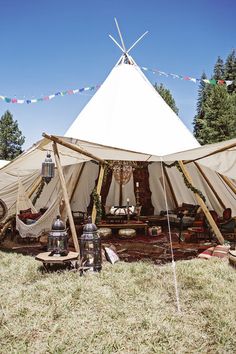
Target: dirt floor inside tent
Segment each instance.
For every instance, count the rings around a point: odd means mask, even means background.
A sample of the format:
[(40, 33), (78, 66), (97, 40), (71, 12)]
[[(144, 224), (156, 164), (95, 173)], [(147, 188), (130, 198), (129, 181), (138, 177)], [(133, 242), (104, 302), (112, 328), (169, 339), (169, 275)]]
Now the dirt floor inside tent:
[[(124, 239), (116, 235), (102, 240), (102, 247), (111, 247), (118, 255), (120, 259), (127, 262), (142, 261), (150, 261), (156, 264), (163, 264), (171, 261), (171, 246), (168, 233), (164, 231), (161, 235), (155, 236), (148, 236), (143, 234), (139, 234), (134, 237)], [(9, 234), (0, 245), (0, 250), (14, 252), (26, 255), (36, 256), (37, 254), (47, 250), (47, 236), (42, 237), (38, 240), (32, 239), (23, 239), (18, 236), (12, 238)], [(187, 242), (183, 241), (179, 242), (179, 234), (177, 229), (171, 231), (172, 245), (175, 260), (191, 259), (197, 257), (197, 255), (215, 243), (201, 241)], [(69, 249), (74, 252), (72, 238), (69, 241)]]

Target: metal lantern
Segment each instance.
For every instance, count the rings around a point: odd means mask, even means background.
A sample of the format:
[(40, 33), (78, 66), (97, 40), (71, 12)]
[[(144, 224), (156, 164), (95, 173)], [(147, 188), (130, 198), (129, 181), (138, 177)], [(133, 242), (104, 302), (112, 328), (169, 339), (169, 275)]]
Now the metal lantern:
[(99, 234), (98, 234), (96, 225), (91, 222), (91, 218), (92, 217), (88, 218), (88, 223), (84, 226), (83, 230), (83, 234), (81, 236), (79, 240), (80, 246), (80, 253), (81, 265), (83, 269), (89, 269), (95, 271), (100, 271), (102, 268), (101, 242), (101, 240)]
[(57, 220), (53, 223), (52, 228), (48, 236), (48, 248), (47, 246), (48, 251), (52, 251), (50, 255), (61, 256), (66, 256), (68, 253), (67, 238), (67, 234), (64, 222), (60, 219), (60, 216), (57, 216)]
[(44, 181), (48, 184), (54, 176), (55, 167), (55, 163), (52, 161), (51, 154), (48, 152), (44, 162), (42, 164), (42, 169), (41, 174)]

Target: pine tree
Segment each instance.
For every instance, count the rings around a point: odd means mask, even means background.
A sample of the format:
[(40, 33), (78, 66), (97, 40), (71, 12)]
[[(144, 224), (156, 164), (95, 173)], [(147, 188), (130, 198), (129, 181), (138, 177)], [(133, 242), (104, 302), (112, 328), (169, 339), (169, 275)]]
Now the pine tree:
[(198, 132), (199, 136), (199, 141), (204, 144), (208, 144), (225, 140), (230, 139), (236, 136), (236, 116), (234, 115), (231, 95), (229, 95), (225, 86), (215, 85), (217, 86), (213, 86), (209, 93), (208, 98), (204, 105), (204, 120), (200, 131)]
[(154, 85), (154, 87), (156, 90), (170, 107), (177, 115), (179, 111), (177, 107), (174, 99), (169, 89), (165, 88), (162, 82), (159, 87), (156, 82)]
[(232, 51), (228, 56), (225, 63), (225, 69), (224, 67), (225, 75), (225, 80), (233, 80), (233, 82), (232, 84), (228, 86), (228, 92), (231, 93), (236, 92), (236, 61), (235, 50), (232, 50)]
[(214, 73), (213, 78), (216, 80), (223, 80), (224, 78), (224, 63), (220, 56), (218, 56), (217, 61), (214, 67)]
[(13, 118), (12, 114), (8, 111), (6, 111), (0, 120), (0, 158), (6, 160), (11, 160), (18, 156), (18, 155), (22, 153), (22, 149), (21, 148), (24, 143), (25, 139), (25, 138), (22, 134), (22, 133), (19, 129), (17, 121), (14, 121)]
[(193, 133), (195, 137), (199, 142), (200, 144), (204, 144), (204, 140), (202, 140), (201, 133), (201, 132), (204, 128), (206, 126), (205, 119), (205, 105), (207, 101), (211, 89), (211, 85), (207, 84), (202, 80), (206, 79), (206, 75), (203, 71), (200, 82), (199, 87), (198, 93), (197, 108), (197, 113), (194, 118), (193, 123)]

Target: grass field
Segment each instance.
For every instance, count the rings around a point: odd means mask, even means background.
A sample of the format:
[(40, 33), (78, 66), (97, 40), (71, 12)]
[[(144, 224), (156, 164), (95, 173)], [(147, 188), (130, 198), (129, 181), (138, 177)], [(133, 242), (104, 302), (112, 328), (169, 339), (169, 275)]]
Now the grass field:
[(102, 272), (98, 274), (87, 274), (81, 278), (78, 273), (66, 271), (43, 274), (39, 263), (31, 257), (17, 254), (0, 252), (0, 277), (1, 281), (0, 296), (1, 301), (0, 316), (0, 353), (94, 353), (98, 354), (113, 353), (187, 353), (236, 353), (236, 270), (229, 266), (228, 262), (213, 258), (207, 261), (198, 259), (177, 262), (176, 267), (180, 299), (181, 313), (177, 314), (171, 265), (157, 266), (150, 263), (117, 263), (113, 266), (108, 263), (104, 264)]

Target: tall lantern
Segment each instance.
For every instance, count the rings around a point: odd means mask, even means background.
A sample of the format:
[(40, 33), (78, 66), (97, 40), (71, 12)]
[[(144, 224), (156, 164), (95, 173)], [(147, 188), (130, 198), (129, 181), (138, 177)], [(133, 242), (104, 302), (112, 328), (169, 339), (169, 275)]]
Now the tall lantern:
[(66, 227), (63, 221), (61, 220), (59, 214), (54, 222), (48, 236), (48, 243), (47, 250), (50, 251), (52, 256), (66, 256), (68, 253), (67, 238), (67, 234)]
[(48, 151), (44, 162), (42, 163), (42, 167), (41, 174), (44, 181), (48, 184), (54, 176), (55, 168), (55, 164), (52, 160), (51, 155)]
[(83, 234), (81, 236), (79, 240), (80, 246), (80, 253), (81, 265), (83, 269), (93, 270), (94, 271), (101, 271), (102, 267), (101, 243), (101, 241), (96, 225), (91, 222), (91, 217), (88, 218), (88, 223), (84, 226), (83, 230)]

